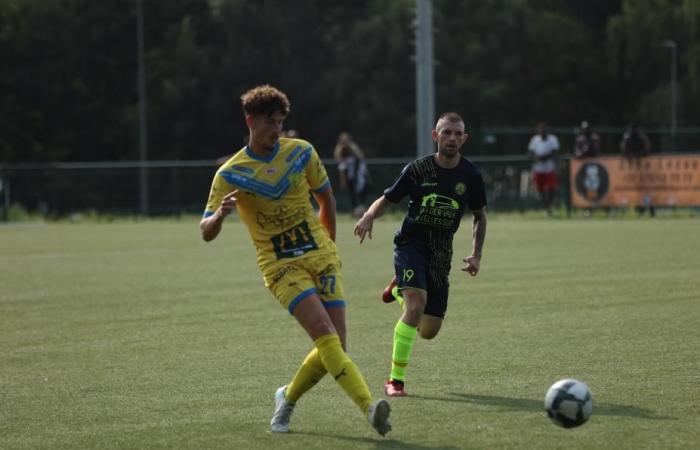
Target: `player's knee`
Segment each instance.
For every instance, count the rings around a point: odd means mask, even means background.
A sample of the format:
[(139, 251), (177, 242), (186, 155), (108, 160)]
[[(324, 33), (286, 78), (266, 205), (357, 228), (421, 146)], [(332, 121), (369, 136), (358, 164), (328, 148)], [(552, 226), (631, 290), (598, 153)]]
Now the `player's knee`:
[(422, 312), (425, 308), (427, 301), (426, 296), (422, 293), (411, 291), (404, 290), (402, 293), (404, 297), (404, 309), (412, 309), (419, 310)]
[(416, 302), (405, 302), (404, 307), (404, 316), (410, 319), (410, 322), (418, 324), (423, 314), (424, 309), (426, 305)]
[(337, 334), (336, 329), (330, 321), (320, 318), (313, 321), (308, 325), (309, 330), (309, 334), (313, 336), (318, 336), (318, 337), (330, 334)]

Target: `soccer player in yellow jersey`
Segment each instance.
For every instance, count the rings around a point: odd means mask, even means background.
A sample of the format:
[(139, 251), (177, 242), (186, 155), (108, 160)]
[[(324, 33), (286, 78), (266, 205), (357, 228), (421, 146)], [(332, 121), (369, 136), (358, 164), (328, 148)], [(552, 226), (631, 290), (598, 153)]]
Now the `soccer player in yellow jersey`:
[[(290, 383), (278, 389), (275, 394), (275, 408), (271, 422), (272, 432), (288, 432), (291, 414), (298, 399), (329, 372), (367, 417), (370, 423), (382, 436), (392, 429), (389, 420), (390, 407), (386, 400), (373, 401), (362, 374), (346, 353), (345, 300), (338, 253), (334, 243), (336, 219), (335, 200), (324, 166), (312, 145), (302, 139), (281, 138), (283, 123), (291, 107), (286, 95), (274, 87), (263, 85), (245, 92), (241, 98), (246, 124), (249, 129), (249, 143), (220, 167), (215, 175), (200, 228), (204, 241), (212, 241), (220, 233), (225, 217), (235, 209), (247, 227), (257, 252), (257, 259), (265, 284), (279, 301), (294, 317), (313, 341), (314, 347), (306, 357)], [(310, 191), (320, 207), (319, 216), (315, 215), (309, 196)]]

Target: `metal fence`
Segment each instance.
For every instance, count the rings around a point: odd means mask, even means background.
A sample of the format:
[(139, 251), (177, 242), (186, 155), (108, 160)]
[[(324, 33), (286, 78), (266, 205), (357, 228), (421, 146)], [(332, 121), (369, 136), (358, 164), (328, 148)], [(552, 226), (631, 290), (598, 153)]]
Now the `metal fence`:
[[(79, 213), (89, 213), (123, 215), (142, 215), (140, 174), (142, 170), (147, 172), (147, 214), (154, 216), (162, 215), (199, 214), (203, 211), (216, 166), (212, 160), (197, 161), (150, 161), (144, 164), (134, 161), (37, 164), (16, 164), (0, 166), (1, 216), (7, 221), (11, 208), (47, 217), (63, 217)], [(536, 208), (539, 204), (530, 182), (529, 161), (522, 155), (485, 156), (469, 158), (479, 166), (485, 179), (490, 210), (510, 211)], [(368, 202), (381, 195), (384, 188), (388, 187), (411, 157), (401, 158), (381, 158), (367, 159), (371, 177)], [(336, 195), (339, 212), (350, 211), (350, 196), (340, 190), (336, 162), (324, 159)], [(560, 180), (558, 198), (561, 203), (569, 196), (566, 190), (567, 163), (565, 159), (560, 161)]]

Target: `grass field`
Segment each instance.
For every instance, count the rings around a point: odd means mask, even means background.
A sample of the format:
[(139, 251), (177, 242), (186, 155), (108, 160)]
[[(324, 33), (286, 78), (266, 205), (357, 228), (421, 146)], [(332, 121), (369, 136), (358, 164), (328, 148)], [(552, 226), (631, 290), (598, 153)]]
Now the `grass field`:
[[(494, 216), (490, 222), (481, 275), (470, 279), (458, 271), (458, 262), (471, 248), (468, 226), (458, 232), (449, 311), (442, 332), (435, 341), (417, 341), (408, 375), (409, 398), (392, 400), (394, 429), (385, 439), (376, 435), (350, 401), (328, 377), (298, 403), (289, 436), (269, 433), (274, 389), (287, 382), (312, 343), (263, 287), (246, 232), (239, 223), (229, 222), (219, 240), (205, 245), (198, 236), (197, 220), (177, 222), (160, 221), (89, 224), (12, 225), (0, 227), (0, 449), (155, 448), (482, 449), (619, 449), (700, 448), (700, 221), (691, 219), (595, 220), (521, 220)], [(399, 221), (387, 217), (376, 224), (375, 238), (360, 247), (353, 238), (351, 221), (340, 221), (338, 232), (348, 299), (349, 350), (377, 397), (388, 374), (393, 328), (400, 312), (397, 305), (382, 305), (376, 297), (391, 275), (391, 236)], [(552, 425), (541, 406), (548, 385), (565, 376), (586, 381), (595, 396), (592, 420), (579, 429), (565, 430)]]

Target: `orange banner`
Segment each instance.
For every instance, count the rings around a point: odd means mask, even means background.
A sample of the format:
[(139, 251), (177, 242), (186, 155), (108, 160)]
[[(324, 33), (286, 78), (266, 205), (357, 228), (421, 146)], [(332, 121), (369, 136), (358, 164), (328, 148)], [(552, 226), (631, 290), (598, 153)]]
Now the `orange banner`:
[(570, 189), (572, 206), (583, 208), (603, 206), (618, 207), (638, 206), (651, 204), (657, 206), (700, 206), (700, 155), (655, 155), (638, 158), (604, 157), (585, 159), (572, 159), (570, 163)]

